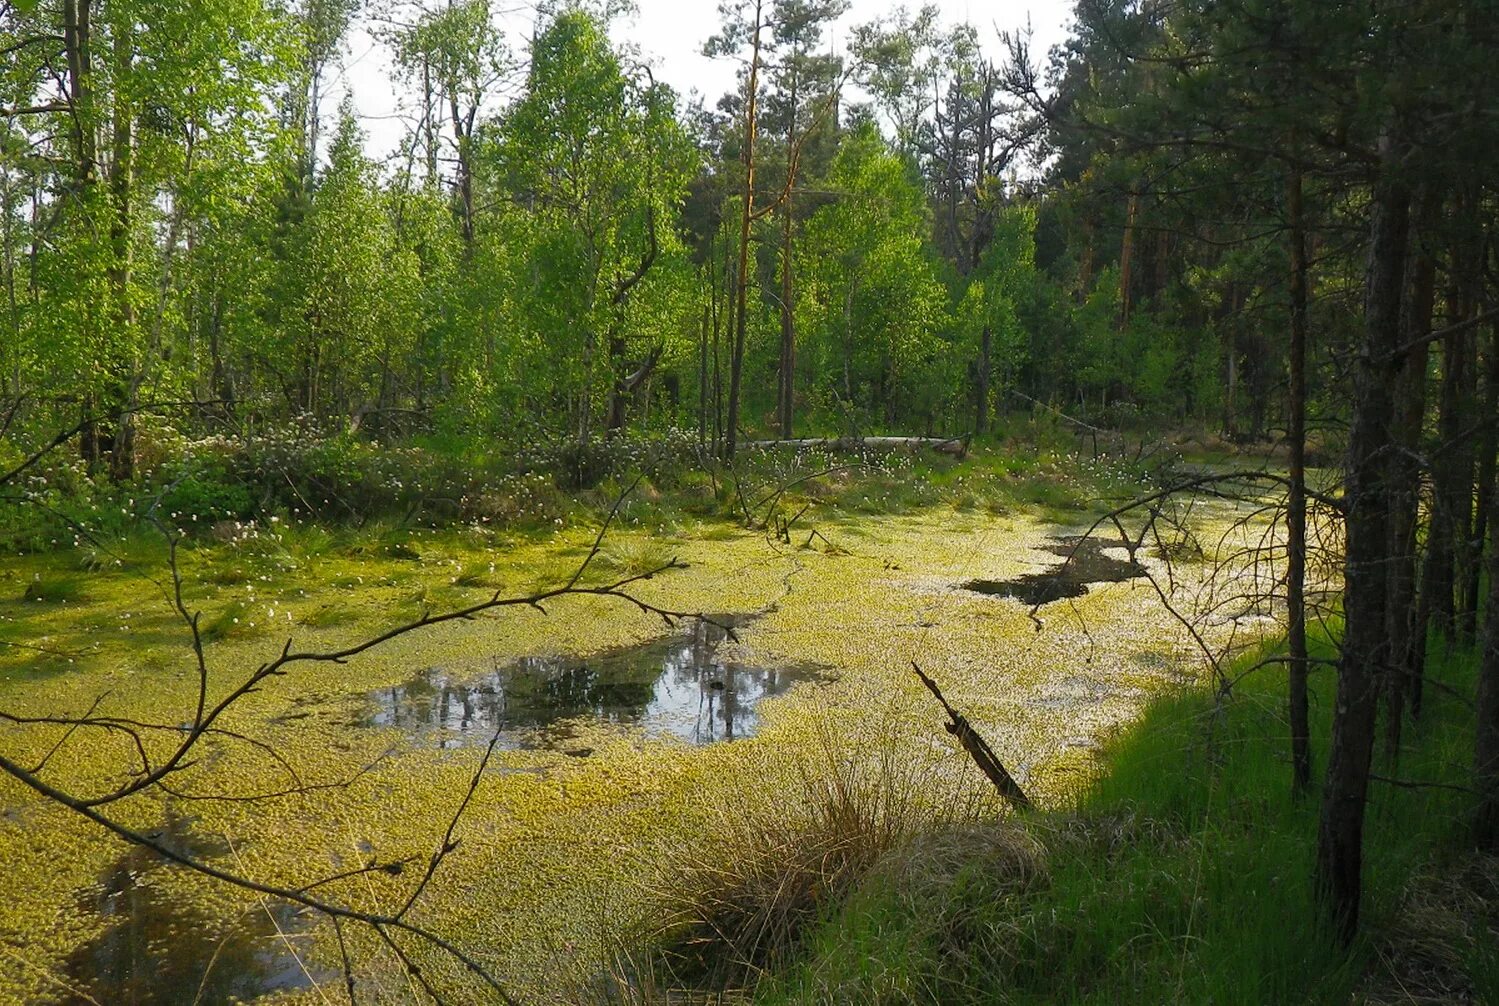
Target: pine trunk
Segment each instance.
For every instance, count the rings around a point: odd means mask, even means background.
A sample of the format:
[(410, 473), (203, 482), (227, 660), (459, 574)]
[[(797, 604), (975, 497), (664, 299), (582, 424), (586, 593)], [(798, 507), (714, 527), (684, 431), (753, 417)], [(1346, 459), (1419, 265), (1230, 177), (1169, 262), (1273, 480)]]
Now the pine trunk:
[[(1386, 177), (1378, 185), (1374, 199), (1369, 259), (1365, 280), (1365, 317), (1363, 343), (1354, 370), (1354, 410), (1348, 453), (1345, 504), (1346, 547), (1344, 597), (1345, 624), (1328, 767), (1319, 824), (1316, 872), (1317, 888), (1343, 939), (1351, 940), (1358, 927), (1361, 893), (1363, 829), (1375, 729), (1379, 679), (1389, 658), (1385, 619), (1389, 533), (1389, 469), (1395, 350), (1398, 345), (1403, 272), (1409, 225), (1409, 192), (1400, 184)], [(1383, 140), (1386, 171), (1398, 162)]]
[[(1392, 431), (1398, 449), (1391, 456), (1392, 472), (1390, 566), (1387, 626), (1392, 660), (1386, 678), (1385, 753), (1392, 762), (1397, 759), (1407, 697), (1425, 649), (1417, 643), (1417, 567), (1421, 472), (1419, 457), (1421, 435), (1426, 409), (1426, 388), (1429, 357), (1429, 345), (1423, 343), (1400, 362)], [(1435, 259), (1426, 243), (1421, 240), (1437, 209), (1428, 196), (1417, 199), (1420, 209), (1405, 281), (1407, 298), (1402, 307), (1401, 338), (1406, 342), (1414, 342), (1430, 332), (1434, 305)]]
[[(1483, 643), (1476, 700), (1475, 785), (1478, 795), (1475, 835), (1478, 845), (1487, 850), (1499, 849), (1499, 549), (1490, 548), (1487, 557), (1488, 593), (1483, 634)], [(1499, 526), (1499, 500), (1491, 492), (1487, 519), (1490, 527)]]
[(743, 162), (745, 175), (742, 199), (736, 283), (736, 298), (730, 364), (730, 378), (724, 446), (725, 457), (732, 461), (736, 452), (743, 364), (746, 340), (750, 233), (754, 210), (755, 159), (754, 153), (757, 113), (762, 21), (762, 4), (757, 0), (754, 6), (755, 24), (752, 37), (752, 53), (746, 88), (746, 108)]
[(1309, 787), (1311, 768), (1308, 698), (1308, 665), (1304, 593), (1306, 556), (1305, 433), (1305, 365), (1308, 322), (1307, 260), (1301, 171), (1293, 168), (1288, 179), (1286, 200), (1290, 234), (1290, 343), (1288, 411), (1289, 488), (1287, 506), (1287, 589), (1289, 672), (1288, 696), (1294, 792), (1301, 795)]

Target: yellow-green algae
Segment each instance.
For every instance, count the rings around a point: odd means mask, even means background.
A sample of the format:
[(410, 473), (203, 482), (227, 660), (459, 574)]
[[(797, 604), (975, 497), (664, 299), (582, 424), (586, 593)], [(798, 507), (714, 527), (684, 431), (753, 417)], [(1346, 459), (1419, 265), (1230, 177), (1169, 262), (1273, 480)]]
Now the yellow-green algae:
[[(938, 711), (909, 670), (913, 658), (934, 676), (1041, 803), (1064, 801), (1092, 770), (1091, 747), (1154, 692), (1181, 683), (1189, 643), (1142, 582), (1096, 586), (1086, 597), (1044, 607), (1040, 632), (1021, 605), (955, 589), (964, 579), (1011, 576), (1052, 560), (1031, 550), (1051, 528), (1025, 518), (941, 511), (822, 527), (836, 548), (796, 549), (759, 534), (679, 531), (650, 545), (638, 531), (614, 535), (606, 564), (625, 569), (657, 554), (677, 555), (686, 566), (630, 588), (643, 599), (679, 610), (766, 612), (736, 644), (753, 663), (814, 662), (833, 668), (837, 680), (766, 701), (756, 737), (702, 748), (620, 727), (582, 726), (589, 759), (536, 750), (499, 752), (458, 832), (461, 841), (414, 916), (456, 940), (523, 994), (550, 996), (595, 967), (606, 934), (638, 913), (646, 889), (668, 875), (673, 857), (712, 850), (723, 818), (772, 805), (792, 812), (800, 773), (822, 760), (896, 748), (937, 800), (956, 791), (986, 792), (982, 778), (941, 731)], [(659, 618), (605, 598), (566, 598), (539, 612), (521, 609), (420, 631), (348, 663), (301, 665), (236, 706), (222, 724), (275, 745), (310, 783), (340, 779), (392, 749), (392, 755), (348, 787), (266, 802), (181, 804), (199, 834), (227, 836), (235, 849), (226, 864), (260, 880), (295, 885), (364, 860), (429, 855), (481, 756), (478, 749), (434, 750), (394, 730), (350, 728), (345, 715), (277, 720), (279, 714), (324, 706), (354, 711), (370, 689), (402, 683), (424, 666), (481, 672), (493, 657), (602, 650), (664, 632)], [(242, 557), (227, 547), (184, 554), (189, 600), (222, 635), (210, 648), (213, 693), (221, 695), (292, 636), (298, 649), (339, 645), (434, 607), (558, 582), (585, 554), (589, 535), (581, 528), (546, 541), (512, 542), (479, 533), (437, 533), (412, 539), (421, 561), (283, 550)], [(183, 630), (164, 602), (160, 568), (87, 574), (79, 597), (66, 603), (21, 601), (27, 582), (59, 574), (60, 558), (14, 559), (0, 577), (0, 638), (77, 654), (69, 659), (22, 649), (0, 648), (0, 708), (18, 715), (81, 713), (107, 688), (100, 713), (170, 722), (189, 719), (197, 680)], [(63, 993), (61, 962), (103, 926), (76, 898), (122, 850), (120, 842), (6, 779), (0, 785), (0, 873), (0, 1001), (44, 1002)], [(129, 752), (123, 737), (79, 731), (49, 764), (46, 776), (71, 789), (92, 791), (120, 780)], [(178, 780), (191, 792), (247, 794), (287, 784), (268, 757), (242, 745), (224, 745)], [(142, 879), (215, 918), (255, 909), (255, 900), (184, 871), (160, 868)], [(364, 908), (390, 910), (416, 879), (367, 875), (336, 890)], [(363, 938), (365, 988), (400, 998), (406, 979)], [(42, 757), (58, 730), (0, 728), (5, 752), (22, 763)], [(120, 817), (143, 830), (159, 826), (166, 810), (155, 796), (114, 807)], [(324, 933), (313, 955), (327, 968), (337, 953)], [(282, 995), (287, 1000), (323, 1001), (313, 990)]]

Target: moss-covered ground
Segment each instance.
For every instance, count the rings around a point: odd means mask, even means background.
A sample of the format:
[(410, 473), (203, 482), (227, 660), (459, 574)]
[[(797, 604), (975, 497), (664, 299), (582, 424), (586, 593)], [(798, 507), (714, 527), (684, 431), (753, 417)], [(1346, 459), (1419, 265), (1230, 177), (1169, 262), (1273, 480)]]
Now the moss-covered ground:
[[(576, 726), (587, 759), (539, 748), (498, 752), (458, 833), (462, 841), (421, 904), (420, 920), (451, 936), (520, 991), (547, 995), (596, 968), (616, 926), (636, 917), (652, 885), (667, 882), (674, 860), (711, 851), (723, 820), (787, 798), (819, 759), (894, 750), (921, 769), (929, 800), (985, 789), (980, 776), (940, 730), (938, 712), (909, 669), (913, 658), (935, 677), (1043, 803), (1065, 802), (1091, 778), (1097, 741), (1151, 697), (1181, 684), (1184, 641), (1139, 582), (1110, 585), (1044, 610), (1040, 632), (1020, 604), (954, 589), (962, 580), (1011, 576), (1056, 559), (1035, 550), (1060, 515), (999, 514), (962, 499), (890, 517), (848, 512), (819, 524), (811, 547), (692, 518), (627, 523), (610, 535), (593, 581), (676, 557), (684, 566), (632, 587), (642, 598), (674, 609), (764, 613), (735, 645), (746, 660), (824, 664), (834, 678), (767, 701), (756, 737), (702, 748), (623, 727)], [(434, 665), (459, 678), (519, 655), (599, 651), (667, 632), (658, 619), (617, 600), (590, 596), (423, 630), (345, 664), (302, 664), (234, 707), (223, 725), (273, 747), (311, 784), (341, 780), (378, 761), (348, 786), (253, 803), (139, 797), (115, 809), (129, 823), (149, 831), (173, 815), (217, 842), (224, 861), (256, 878), (295, 885), (368, 859), (429, 855), (478, 762), (478, 747), (436, 748), (409, 734), (359, 725), (371, 690), (397, 684)], [(515, 537), (479, 528), (355, 535), (272, 524), (219, 541), (195, 539), (180, 560), (190, 608), (203, 611), (213, 694), (221, 694), (293, 638), (298, 648), (337, 647), (433, 609), (564, 581), (586, 554), (592, 526)], [(83, 712), (103, 694), (96, 712), (171, 724), (189, 719), (197, 682), (187, 635), (166, 601), (163, 550), (147, 536), (104, 550), (89, 548), (13, 558), (0, 574), (0, 639), (23, 645), (0, 647), (0, 707), (18, 716)], [(0, 909), (0, 1000), (37, 1001), (67, 997), (66, 958), (106, 923), (79, 906), (123, 847), (80, 818), (0, 783), (0, 858), (8, 881)], [(244, 795), (286, 787), (287, 779), (263, 750), (226, 740), (175, 783), (186, 793)], [(131, 752), (122, 736), (80, 730), (48, 763), (47, 778), (87, 793), (118, 783)], [(139, 879), (210, 920), (232, 919), (256, 904), (180, 869), (154, 869)], [(377, 874), (346, 883), (337, 893), (367, 907), (393, 907), (415, 878)], [(21, 763), (41, 758), (59, 729), (3, 727), (5, 748)], [(396, 989), (404, 979), (375, 948), (359, 944), (367, 987)], [(309, 952), (313, 966), (330, 967), (335, 949), (324, 932)]]

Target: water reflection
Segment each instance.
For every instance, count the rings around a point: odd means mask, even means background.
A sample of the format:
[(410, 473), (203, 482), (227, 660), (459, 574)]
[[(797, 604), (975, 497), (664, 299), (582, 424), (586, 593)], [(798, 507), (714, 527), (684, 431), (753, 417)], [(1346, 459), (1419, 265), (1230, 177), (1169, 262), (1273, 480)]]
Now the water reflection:
[(456, 680), (441, 668), (430, 668), (404, 684), (371, 693), (376, 709), (367, 721), (370, 725), (398, 727), (448, 746), (487, 740), (499, 728), (508, 747), (561, 746), (568, 736), (567, 721), (590, 720), (598, 723), (643, 726), (649, 733), (670, 734), (701, 745), (750, 735), (758, 728), (757, 704), (763, 698), (785, 692), (795, 684), (821, 678), (816, 669), (805, 666), (760, 667), (720, 658), (727, 627), (741, 627), (749, 620), (743, 616), (713, 616), (713, 622), (695, 622), (685, 633), (589, 657), (529, 657), (497, 666), (477, 680)]
[(1090, 583), (1120, 582), (1145, 576), (1148, 571), (1132, 557), (1121, 559), (1109, 554), (1107, 550), (1127, 547), (1123, 541), (1096, 537), (1054, 536), (1043, 550), (1067, 560), (1051, 569), (1002, 581), (982, 579), (970, 580), (961, 585), (964, 589), (986, 594), (1014, 598), (1029, 606), (1035, 606), (1066, 598), (1080, 597), (1088, 593)]
[[(101, 874), (98, 885), (80, 892), (79, 907), (100, 917), (107, 924), (104, 932), (76, 949), (64, 964), (69, 985), (76, 991), (59, 1001), (66, 1003), (102, 1003), (136, 1006), (247, 1001), (272, 992), (310, 987), (314, 980), (298, 961), (307, 948), (306, 922), (290, 904), (275, 903), (267, 910), (257, 906), (238, 918), (226, 921), (178, 902), (146, 878), (156, 870), (175, 868), (143, 846), (133, 846)], [(185, 818), (172, 814), (159, 837), (163, 844), (197, 858), (213, 858), (229, 851), (219, 843), (192, 834)]]

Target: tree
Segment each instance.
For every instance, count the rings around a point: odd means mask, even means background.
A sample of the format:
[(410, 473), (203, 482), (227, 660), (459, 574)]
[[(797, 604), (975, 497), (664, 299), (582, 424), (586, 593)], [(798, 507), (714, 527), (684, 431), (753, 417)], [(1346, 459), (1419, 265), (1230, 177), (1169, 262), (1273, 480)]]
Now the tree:
[(673, 95), (663, 85), (627, 78), (599, 22), (581, 11), (564, 11), (551, 20), (534, 41), (526, 93), (502, 121), (495, 150), (496, 177), (524, 212), (514, 220), (526, 233), (513, 235), (531, 250), (516, 263), (524, 272), (516, 286), (519, 301), (537, 312), (528, 317), (549, 356), (567, 361), (570, 369), (563, 382), (577, 445), (586, 449), (595, 427), (596, 397), (605, 386), (605, 427), (616, 431), (623, 423), (625, 402), (660, 360), (667, 332), (680, 331), (673, 321), (662, 327), (633, 327), (646, 316), (639, 302), (662, 260), (683, 253), (675, 227), (675, 209), (696, 166), (694, 148), (674, 117)]
[(296, 368), (279, 374), (283, 390), (294, 395), (296, 407), (314, 416), (362, 416), (372, 410), (385, 410), (393, 404), (391, 382), (394, 362), (412, 356), (419, 315), (417, 307), (418, 269), (411, 251), (398, 247), (386, 200), (374, 182), (374, 168), (362, 152), (362, 135), (346, 104), (315, 193), (291, 257), (295, 271), (287, 291), (290, 301), (283, 316), (282, 343), (275, 356)]
[(958, 314), (969, 335), (977, 335), (973, 385), (975, 400), (974, 433), (987, 433), (992, 405), (992, 384), (996, 357), (1003, 360), (1011, 381), (1024, 362), (1025, 336), (1020, 324), (1019, 305), (1033, 283), (1035, 213), (1032, 207), (1017, 204), (997, 211), (994, 235), (967, 281)]
[(744, 94), (741, 137), (742, 193), (739, 207), (738, 262), (734, 280), (734, 305), (730, 346), (730, 379), (723, 451), (725, 457), (731, 461), (736, 453), (748, 306), (749, 265), (751, 226), (756, 217), (755, 193), (756, 147), (760, 97), (760, 75), (762, 64), (762, 34), (766, 26), (762, 0), (740, 0), (734, 3), (722, 3), (719, 8), (724, 27), (721, 34), (710, 39), (703, 50), (710, 56), (732, 53), (747, 45), (751, 53), (744, 77)]
[(891, 123), (896, 150), (914, 158), (927, 114), (933, 105), (940, 75), (950, 63), (949, 39), (943, 39), (939, 24), (940, 8), (926, 3), (914, 14), (900, 5), (888, 18), (855, 26), (849, 45), (854, 60), (856, 81), (872, 95), (878, 108)]
[[(1149, 243), (1146, 232), (1176, 229), (1232, 253), (1194, 252), (1200, 276), (1216, 274), (1224, 302), (1227, 427), (1236, 433), (1239, 366), (1264, 355), (1244, 352), (1255, 298), (1273, 295), (1289, 316), (1287, 403), (1294, 475), (1289, 496), (1292, 762), (1294, 785), (1303, 790), (1309, 777), (1303, 575), (1308, 341), (1312, 331), (1313, 245), (1319, 218), (1361, 207), (1338, 225), (1365, 229), (1367, 238), (1348, 258), (1367, 254), (1361, 329), (1346, 347), (1327, 339), (1351, 372), (1345, 521), (1347, 545), (1338, 704), (1320, 828), (1317, 884), (1345, 936), (1357, 926), (1364, 813), (1379, 696), (1388, 696), (1390, 751), (1397, 750), (1405, 667), (1418, 686), (1424, 621), (1408, 622), (1420, 465), (1412, 463), (1424, 417), (1425, 344), (1442, 340), (1446, 391), (1438, 419), (1438, 503), (1418, 610), (1452, 611), (1453, 579), (1470, 528), (1472, 461), (1457, 444), (1472, 386), (1466, 324), (1429, 336), (1431, 276), (1433, 207), (1447, 200), (1464, 223), (1447, 234), (1453, 266), (1447, 314), (1454, 320), (1473, 317), (1470, 270), (1473, 194), (1468, 168), (1489, 139), (1463, 111), (1482, 99), (1467, 90), (1469, 75), (1433, 68), (1463, 66), (1491, 44), (1482, 15), (1437, 4), (1379, 5), (1372, 12), (1356, 5), (1267, 0), (1263, 3), (1091, 4), (1080, 7), (1080, 31), (1061, 67), (1059, 94), (1047, 97), (1022, 59), (1007, 74), (1007, 87), (1054, 126), (1060, 173), (1103, 181), (1124, 210), (1116, 229), (1120, 335), (1128, 340), (1146, 303), (1162, 319), (1161, 265), (1171, 256), (1170, 242)], [(1455, 144), (1464, 151), (1451, 159), (1435, 154)], [(1091, 234), (1085, 276), (1094, 273)], [(1321, 206), (1307, 207), (1309, 190)]]
[[(277, 134), (267, 115), (268, 94), (285, 79), (287, 23), (279, 11), (255, 0), (242, 0), (198, 10), (147, 0), (66, 0), (58, 6), (31, 4), (13, 24), (22, 57), (5, 83), (33, 147), (59, 155), (41, 160), (33, 198), (31, 270), (32, 303), (23, 322), (19, 300), (13, 302), (13, 326), (39, 348), (30, 358), (44, 370), (76, 353), (71, 371), (49, 382), (48, 391), (76, 402), (82, 410), (119, 418), (85, 423), (79, 446), (86, 459), (122, 480), (134, 472), (134, 406), (142, 389), (161, 383), (172, 292), (189, 220), (246, 169), (242, 154), (258, 132), (272, 145)], [(72, 304), (60, 314), (52, 309), (64, 300)]]
[(493, 88), (509, 71), (508, 56), (500, 32), (494, 24), (488, 0), (466, 0), (434, 10), (419, 9), (412, 24), (393, 33), (396, 64), (409, 81), (420, 82), (420, 113), (409, 147), (412, 156), (423, 149), (428, 183), (436, 185), (445, 149), (438, 139), (440, 120), (450, 132), (446, 139), (455, 168), (453, 183), (454, 209), (460, 224), (466, 252), (473, 251), (475, 221), (474, 164), (478, 117)]
[(793, 240), (796, 221), (796, 197), (807, 145), (822, 132), (835, 108), (840, 87), (842, 67), (839, 57), (819, 53), (825, 28), (848, 9), (847, 0), (777, 0), (771, 15), (773, 49), (780, 55), (770, 75), (773, 89), (767, 98), (766, 123), (784, 137), (785, 166), (782, 190), (775, 203), (781, 222), (779, 309), (781, 322), (777, 422), (782, 438), (793, 436), (796, 359), (794, 252)]
[(814, 371), (822, 376), (819, 391), (841, 403), (849, 422), (859, 412), (877, 422), (891, 423), (902, 410), (932, 418), (939, 403), (930, 396), (947, 393), (942, 372), (953, 356), (938, 334), (947, 327), (946, 294), (938, 278), (934, 260), (921, 236), (928, 218), (921, 190), (909, 174), (909, 163), (887, 150), (872, 123), (866, 121), (853, 129), (843, 141), (827, 181), (842, 195), (813, 215), (805, 230), (802, 271), (806, 277), (802, 311), (814, 355)]

